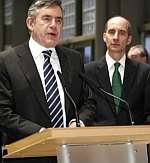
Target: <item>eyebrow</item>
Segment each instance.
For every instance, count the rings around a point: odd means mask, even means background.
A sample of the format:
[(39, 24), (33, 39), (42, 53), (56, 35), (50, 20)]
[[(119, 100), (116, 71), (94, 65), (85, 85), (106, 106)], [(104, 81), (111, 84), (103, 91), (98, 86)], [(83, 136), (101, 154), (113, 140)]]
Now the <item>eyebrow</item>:
[(57, 17), (50, 15), (44, 15), (41, 17), (49, 17), (62, 19), (64, 18), (61, 16), (55, 16)]

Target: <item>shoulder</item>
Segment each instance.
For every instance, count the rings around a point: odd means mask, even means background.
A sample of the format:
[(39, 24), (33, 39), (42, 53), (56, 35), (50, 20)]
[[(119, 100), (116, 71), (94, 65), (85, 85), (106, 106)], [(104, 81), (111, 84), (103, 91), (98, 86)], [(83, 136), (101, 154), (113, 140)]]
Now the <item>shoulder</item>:
[(10, 47), (10, 48), (5, 50), (1, 52), (0, 53), (0, 59), (5, 58), (5, 59), (10, 57), (14, 57), (16, 54), (20, 52), (21, 53), (23, 53), (25, 50), (26, 48), (26, 50), (30, 48), (28, 48), (28, 43), (24, 43), (19, 45), (14, 47)]
[(105, 57), (103, 57), (99, 60), (93, 61), (87, 64), (85, 64), (85, 70), (88, 71), (92, 71), (98, 69), (96, 68), (100, 69), (105, 66), (106, 66), (106, 62)]
[(132, 77), (133, 75), (135, 79), (141, 80), (145, 82), (146, 81), (148, 80), (146, 79), (150, 79), (150, 65), (136, 61), (129, 59), (126, 61), (126, 66), (125, 70), (128, 75), (131, 74), (132, 74)]
[(74, 55), (81, 55), (81, 53), (79, 51), (69, 48), (59, 45), (57, 46), (56, 47), (56, 51), (59, 53), (63, 53), (67, 55), (67, 54)]
[(126, 65), (129, 67), (135, 68), (136, 70), (141, 71), (150, 71), (150, 65), (148, 64), (142, 63), (135, 60), (127, 59), (126, 61)]
[(65, 61), (71, 64), (71, 65), (75, 63), (79, 63), (83, 65), (83, 58), (80, 52), (77, 51), (73, 49), (61, 46), (56, 46), (56, 51), (59, 58), (59, 59), (64, 61), (67, 60)]
[(92, 69), (96, 68), (98, 65), (98, 61), (92, 61), (89, 63), (85, 64), (85, 68), (88, 72), (89, 71)]

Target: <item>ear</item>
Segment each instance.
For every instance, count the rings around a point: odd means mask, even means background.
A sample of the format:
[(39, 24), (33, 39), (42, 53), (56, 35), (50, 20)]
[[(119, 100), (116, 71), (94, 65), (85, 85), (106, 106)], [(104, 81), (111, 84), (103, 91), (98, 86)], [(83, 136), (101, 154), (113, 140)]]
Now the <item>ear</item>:
[(29, 30), (32, 31), (35, 23), (35, 19), (34, 19), (30, 17), (29, 16), (26, 20), (26, 24)]
[(127, 43), (127, 45), (131, 44), (132, 40), (132, 36), (130, 35), (129, 35)]
[(103, 39), (105, 43), (106, 41), (106, 33), (103, 33)]

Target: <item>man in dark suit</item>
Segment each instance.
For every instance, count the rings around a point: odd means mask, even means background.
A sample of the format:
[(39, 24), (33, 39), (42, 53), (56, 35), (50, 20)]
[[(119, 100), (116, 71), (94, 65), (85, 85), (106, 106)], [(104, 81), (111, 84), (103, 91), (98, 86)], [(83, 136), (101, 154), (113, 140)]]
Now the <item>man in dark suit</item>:
[[(131, 25), (129, 21), (125, 18), (120, 16), (116, 16), (111, 18), (107, 21), (103, 35), (104, 42), (106, 43), (107, 49), (106, 55), (100, 61), (96, 61), (88, 64), (85, 67), (86, 74), (89, 84), (94, 92), (95, 99), (96, 103), (96, 109), (95, 116), (90, 116), (88, 109), (83, 109), (80, 117), (86, 125), (127, 125), (134, 124), (139, 125), (143, 124), (148, 123), (149, 119), (150, 111), (150, 67), (147, 65), (133, 61), (127, 58), (125, 53), (126, 47), (130, 43), (132, 38), (131, 33)], [(119, 79), (120, 84), (114, 84), (114, 77), (113, 79), (115, 68), (114, 64), (119, 62), (119, 67), (117, 71), (117, 79)], [(117, 95), (115, 90), (120, 91)], [(98, 87), (99, 91), (94, 88)], [(117, 99), (118, 103), (115, 103)]]
[[(82, 92), (82, 80), (79, 76), (79, 72), (83, 71), (84, 66), (83, 65), (80, 53), (76, 51), (57, 45), (60, 39), (63, 23), (63, 11), (60, 0), (35, 0), (29, 8), (26, 22), (31, 36), (27, 42), (12, 49), (5, 51), (0, 54), (0, 127), (7, 135), (7, 139), (6, 143), (10, 143), (32, 134), (38, 132), (42, 132), (46, 128), (53, 127), (52, 123), (53, 119), (49, 115), (49, 111), (47, 91), (45, 87), (45, 78), (43, 70), (44, 60), (43, 51), (51, 51), (50, 61), (54, 71), (54, 75), (58, 86), (60, 101), (59, 106), (61, 102), (61, 109), (63, 120), (62, 124), (59, 126), (68, 127), (70, 122), (75, 116), (75, 109), (63, 90), (62, 84), (57, 74), (58, 71), (61, 72), (64, 79), (64, 84), (71, 97), (72, 97), (78, 108), (82, 102), (81, 94)], [(4, 160), (6, 162), (19, 162), (42, 163), (56, 163), (56, 157), (45, 157), (43, 158), (36, 158)]]

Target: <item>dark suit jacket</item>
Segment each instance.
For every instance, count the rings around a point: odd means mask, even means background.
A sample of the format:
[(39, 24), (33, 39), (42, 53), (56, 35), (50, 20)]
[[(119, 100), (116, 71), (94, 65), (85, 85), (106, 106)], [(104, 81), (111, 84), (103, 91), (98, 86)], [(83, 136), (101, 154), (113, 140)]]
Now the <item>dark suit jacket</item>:
[[(81, 119), (86, 123), (89, 125), (126, 125), (131, 124), (131, 119), (130, 115), (129, 110), (130, 109), (132, 115), (131, 115), (136, 125), (137, 124), (144, 124), (147, 119), (149, 118), (148, 115), (150, 115), (150, 67), (147, 65), (143, 64), (127, 59), (126, 58), (125, 69), (123, 84), (123, 89), (121, 98), (127, 102), (129, 105), (129, 109), (125, 102), (120, 102), (120, 109), (118, 115), (117, 112), (116, 114), (114, 101), (112, 97), (100, 91), (97, 95), (94, 91), (94, 96), (96, 103), (96, 109), (95, 116), (88, 117), (90, 116), (89, 111), (88, 109), (83, 109), (81, 114), (80, 115)], [(96, 83), (99, 87), (112, 94), (112, 90), (109, 75), (108, 69), (105, 58), (102, 59), (102, 60), (90, 63), (85, 66), (86, 75)]]
[[(47, 128), (51, 127), (51, 125), (48, 113), (48, 108), (40, 77), (28, 46), (28, 42), (13, 49), (1, 53), (0, 56), (0, 125), (1, 129), (7, 133), (8, 137), (7, 142), (12, 142), (32, 134), (39, 131), (42, 126)], [(83, 65), (80, 54), (77, 52), (63, 47), (57, 46), (56, 49), (59, 58), (62, 71), (66, 87), (71, 96), (74, 100), (78, 107), (81, 101), (82, 81), (79, 76), (79, 72), (83, 70)], [(73, 105), (70, 102), (66, 96), (65, 97), (67, 125), (72, 118), (75, 118)]]

